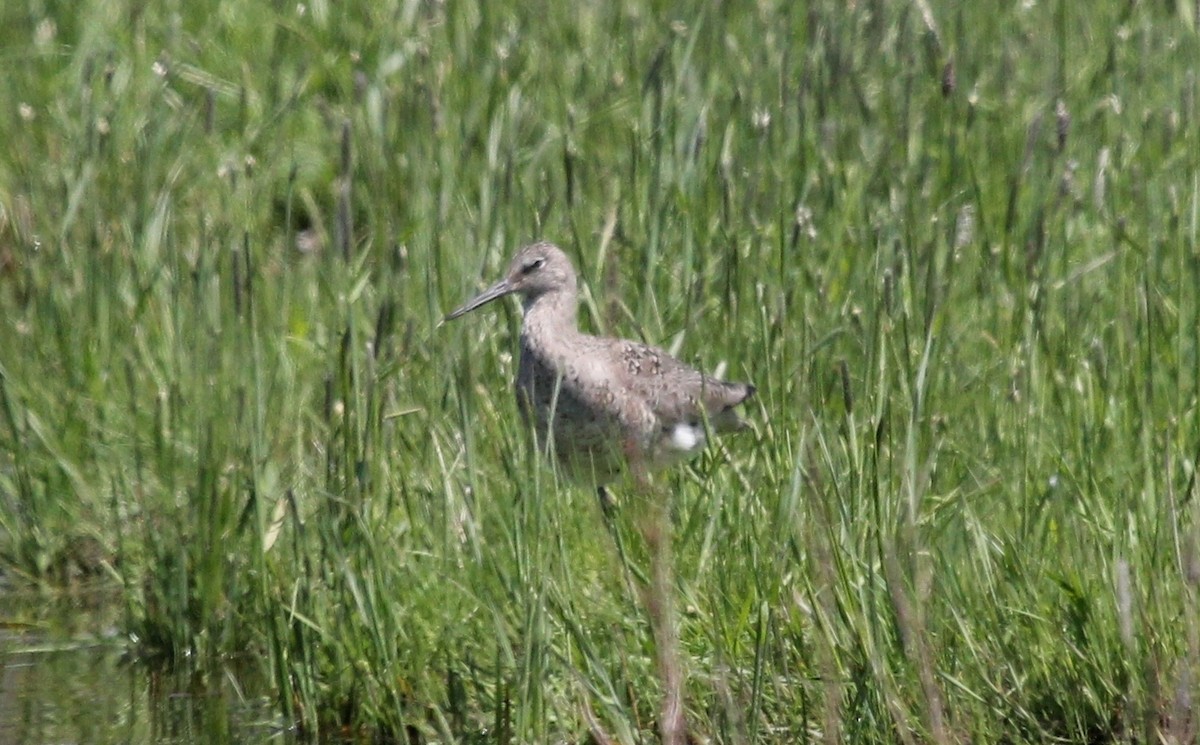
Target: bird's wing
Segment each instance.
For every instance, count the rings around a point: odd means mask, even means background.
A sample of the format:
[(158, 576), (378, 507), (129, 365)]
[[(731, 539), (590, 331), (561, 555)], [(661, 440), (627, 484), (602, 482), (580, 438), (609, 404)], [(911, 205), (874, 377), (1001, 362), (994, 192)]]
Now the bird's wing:
[(614, 360), (623, 383), (632, 393), (645, 401), (663, 425), (684, 422), (696, 422), (706, 417), (716, 417), (746, 399), (753, 391), (745, 384), (725, 382), (704, 374), (670, 355), (660, 348), (623, 339), (605, 339), (609, 359)]

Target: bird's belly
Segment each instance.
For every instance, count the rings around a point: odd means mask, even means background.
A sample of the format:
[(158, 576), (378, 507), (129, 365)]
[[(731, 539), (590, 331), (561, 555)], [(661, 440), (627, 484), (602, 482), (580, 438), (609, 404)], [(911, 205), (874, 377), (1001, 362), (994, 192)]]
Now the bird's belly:
[(617, 481), (628, 469), (630, 456), (637, 458), (645, 469), (658, 470), (670, 467), (696, 456), (706, 446), (706, 430), (701, 423), (681, 422), (647, 431), (622, 425), (617, 417), (588, 409), (564, 387), (560, 387), (556, 396), (538, 398), (536, 389), (518, 388), (518, 401), (523, 414), (534, 430), (539, 450), (553, 458), (565, 476), (579, 483), (598, 486)]
[[(637, 460), (636, 467), (651, 470), (666, 468), (695, 456), (706, 446), (705, 424), (697, 421), (662, 422), (639, 400), (628, 397), (618, 400), (605, 382), (570, 375), (558, 376), (553, 368), (534, 355), (523, 356), (518, 375), (516, 394), (521, 412), (534, 431), (539, 450), (552, 456), (566, 475), (574, 480), (597, 485), (610, 483), (629, 470), (631, 458)], [(631, 407), (628, 411), (621, 409), (622, 404)]]
[(538, 450), (552, 456), (568, 478), (587, 484), (603, 485), (619, 478), (626, 466), (626, 455), (629, 447), (637, 447), (639, 437), (622, 426), (616, 413), (587, 402), (568, 384), (537, 375), (523, 375), (517, 382), (517, 400), (522, 414), (535, 433)]

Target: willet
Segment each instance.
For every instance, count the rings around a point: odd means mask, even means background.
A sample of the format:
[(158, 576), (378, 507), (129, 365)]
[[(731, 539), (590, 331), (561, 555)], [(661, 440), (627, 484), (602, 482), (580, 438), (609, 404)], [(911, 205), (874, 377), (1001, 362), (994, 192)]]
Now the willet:
[(596, 487), (608, 507), (605, 486), (628, 472), (642, 479), (647, 473), (695, 455), (705, 446), (707, 432), (737, 431), (746, 425), (734, 409), (756, 392), (751, 384), (723, 381), (699, 372), (658, 348), (633, 341), (583, 334), (577, 327), (577, 275), (567, 254), (551, 243), (539, 242), (519, 250), (502, 279), (445, 317), (450, 321), (508, 294), (517, 294), (523, 299), (523, 322), (519, 339), (520, 357), (515, 385), (519, 408), (527, 422), (532, 422), (539, 448), (551, 453), (568, 476)]
[[(527, 422), (532, 422), (539, 448), (550, 452), (569, 476), (596, 486), (606, 515), (611, 505), (604, 487), (626, 473), (645, 486), (650, 471), (696, 454), (704, 447), (707, 433), (743, 429), (744, 423), (733, 409), (755, 393), (753, 385), (723, 381), (704, 374), (655, 347), (632, 341), (584, 334), (577, 327), (577, 276), (569, 258), (556, 246), (543, 242), (520, 249), (501, 280), (445, 317), (450, 321), (501, 297), (516, 293), (523, 299), (523, 321), (519, 339), (520, 357), (515, 384), (519, 407)], [(662, 504), (651, 499), (651, 509), (640, 527), (651, 557), (651, 577), (643, 595), (657, 647), (658, 665), (664, 688), (660, 728), (665, 745), (681, 745), (687, 740), (682, 669), (673, 603), (669, 519)], [(620, 537), (614, 526), (613, 533), (620, 551)]]

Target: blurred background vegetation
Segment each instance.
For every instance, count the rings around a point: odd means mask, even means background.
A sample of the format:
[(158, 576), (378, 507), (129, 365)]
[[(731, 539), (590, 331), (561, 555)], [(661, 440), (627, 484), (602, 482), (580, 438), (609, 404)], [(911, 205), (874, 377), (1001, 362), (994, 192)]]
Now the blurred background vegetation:
[(511, 305), (443, 329), (437, 322), (533, 238), (558, 241), (582, 270), (584, 327), (670, 346), (689, 362), (757, 383), (754, 434), (730, 439), (669, 479), (676, 538), (677, 581), (690, 723), (698, 742), (1194, 741), (1199, 657), (1196, 463), (1200, 458), (1200, 152), (1197, 5), (1189, 2), (613, 2), (168, 2), (15, 0), (0, 16), (0, 595), (29, 587), (54, 595), (98, 586), (111, 592), (131, 654), (153, 666), (186, 666), (201, 677), (262, 676), (280, 723), (306, 734), (352, 732), (415, 742), (653, 742), (659, 692), (650, 634), (631, 584), (641, 561), (636, 542), (619, 554), (591, 495), (562, 483), (530, 453), (510, 391), (518, 310)]

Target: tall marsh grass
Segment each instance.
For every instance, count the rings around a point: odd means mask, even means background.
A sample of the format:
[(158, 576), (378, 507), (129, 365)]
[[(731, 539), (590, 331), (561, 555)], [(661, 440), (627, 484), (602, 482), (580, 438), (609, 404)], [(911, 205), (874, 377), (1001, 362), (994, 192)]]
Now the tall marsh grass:
[(691, 735), (709, 742), (1194, 741), (1200, 641), (1197, 617), (1200, 426), (1200, 150), (1197, 15), (1191, 3), (608, 3), (157, 3), (91, 0), (77, 5), (5, 3), (0, 16), (0, 456), (0, 573), (6, 584), (118, 586), (131, 647), (139, 656), (222, 675), (224, 660), (248, 660), (272, 681), (280, 720), (307, 733), (363, 732), (415, 742), (653, 742), (662, 690), (650, 625), (636, 593), (647, 572), (645, 548), (627, 520), (608, 533), (596, 502), (537, 462), (511, 399), (516, 308), (443, 329), (437, 321), (531, 238), (559, 241), (582, 268), (586, 327), (673, 346), (685, 360), (757, 383), (754, 433), (729, 439), (668, 477), (679, 654)]

